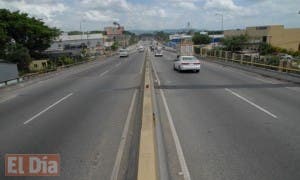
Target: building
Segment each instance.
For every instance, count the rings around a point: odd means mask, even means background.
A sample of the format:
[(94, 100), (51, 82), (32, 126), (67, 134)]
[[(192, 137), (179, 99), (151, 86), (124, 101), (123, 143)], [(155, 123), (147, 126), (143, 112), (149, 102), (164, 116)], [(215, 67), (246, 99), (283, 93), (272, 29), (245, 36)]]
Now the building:
[(293, 51), (300, 51), (300, 28), (286, 28), (285, 29), (283, 25), (273, 25), (269, 26), (264, 26), (248, 27), (244, 30), (225, 30), (224, 33), (225, 37), (228, 37), (242, 35), (247, 35), (249, 38), (249, 43), (258, 44), (264, 42), (272, 45), (272, 46), (281, 48)]
[(19, 76), (18, 69), (16, 64), (10, 63), (6, 61), (0, 59), (0, 83), (6, 81), (18, 78)]
[(108, 27), (105, 27), (104, 30), (105, 30), (107, 39), (105, 40), (108, 42), (118, 42), (120, 46), (126, 47), (128, 43), (128, 39), (129, 39), (124, 33), (124, 27), (122, 26), (112, 26)]
[(48, 61), (46, 60), (33, 60), (29, 65), (29, 70), (33, 72), (36, 71), (41, 71), (46, 69), (48, 65)]
[(105, 27), (104, 29), (106, 33), (107, 36), (118, 36), (123, 35), (124, 29), (124, 27), (120, 26), (114, 27), (116, 26), (113, 26), (109, 27)]
[(170, 40), (167, 44), (167, 46), (173, 47), (173, 48), (177, 47), (178, 44), (182, 42), (181, 41), (184, 39), (188, 39), (187, 38), (191, 39), (192, 37), (191, 35), (181, 34), (172, 34), (174, 35), (169, 35), (169, 40)]
[(212, 42), (210, 42), (214, 45), (219, 45), (219, 44), (224, 37), (224, 35), (222, 34), (217, 34), (213, 35), (209, 35), (209, 37), (210, 37)]
[(89, 53), (92, 54), (102, 54), (104, 47), (104, 39), (103, 34), (100, 33), (96, 34), (91, 34), (73, 35), (69, 35), (66, 33), (64, 33), (58, 37), (51, 45), (46, 51), (48, 54), (56, 56), (62, 55), (75, 56), (80, 56), (82, 52), (81, 52), (83, 48), (87, 48)]

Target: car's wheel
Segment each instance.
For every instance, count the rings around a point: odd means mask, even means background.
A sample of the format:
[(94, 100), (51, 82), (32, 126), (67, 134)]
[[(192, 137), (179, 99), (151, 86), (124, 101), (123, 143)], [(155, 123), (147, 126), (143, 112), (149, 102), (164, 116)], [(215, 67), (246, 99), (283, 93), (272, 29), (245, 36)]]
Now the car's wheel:
[(194, 71), (197, 73), (198, 73), (201, 71), (199, 70)]
[(174, 64), (173, 66), (173, 70), (176, 71), (177, 70)]
[(181, 66), (179, 66), (178, 71), (181, 72), (182, 72)]

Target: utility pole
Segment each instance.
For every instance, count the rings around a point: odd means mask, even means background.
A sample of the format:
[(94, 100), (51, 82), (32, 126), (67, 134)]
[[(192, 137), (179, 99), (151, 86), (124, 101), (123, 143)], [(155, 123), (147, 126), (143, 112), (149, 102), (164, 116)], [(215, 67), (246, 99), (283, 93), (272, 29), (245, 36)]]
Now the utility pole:
[(221, 18), (221, 30), (224, 31), (224, 27), (223, 18), (223, 14), (219, 13), (214, 14), (217, 16), (220, 16)]

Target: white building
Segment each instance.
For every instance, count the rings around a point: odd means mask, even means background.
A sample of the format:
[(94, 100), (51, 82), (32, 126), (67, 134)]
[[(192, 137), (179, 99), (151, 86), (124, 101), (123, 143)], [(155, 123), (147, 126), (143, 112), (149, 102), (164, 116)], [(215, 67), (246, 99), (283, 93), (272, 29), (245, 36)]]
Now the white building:
[(71, 54), (72, 53), (78, 53), (75, 51), (79, 51), (83, 48), (81, 47), (87, 47), (88, 51), (93, 54), (98, 52), (99, 53), (103, 50), (104, 46), (104, 39), (103, 34), (99, 33), (100, 34), (91, 34), (73, 35), (69, 35), (66, 33), (64, 33), (58, 37), (51, 45), (52, 46), (45, 51), (49, 53), (53, 52), (68, 51), (72, 50)]

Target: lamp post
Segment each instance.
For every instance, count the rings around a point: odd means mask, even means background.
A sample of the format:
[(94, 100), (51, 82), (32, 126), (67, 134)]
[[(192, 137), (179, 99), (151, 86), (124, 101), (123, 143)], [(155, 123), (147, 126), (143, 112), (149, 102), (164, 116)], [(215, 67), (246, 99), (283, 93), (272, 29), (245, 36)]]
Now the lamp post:
[(214, 14), (217, 16), (220, 16), (221, 18), (221, 29), (223, 32), (224, 28), (223, 19), (223, 14), (219, 13)]
[(80, 21), (80, 27), (81, 37), (81, 41), (83, 38), (82, 25), (83, 21), (84, 23), (85, 21), (86, 20), (82, 19)]

